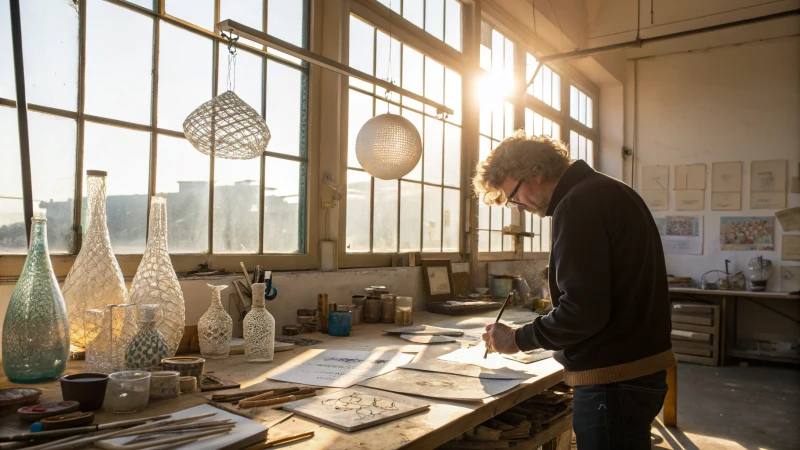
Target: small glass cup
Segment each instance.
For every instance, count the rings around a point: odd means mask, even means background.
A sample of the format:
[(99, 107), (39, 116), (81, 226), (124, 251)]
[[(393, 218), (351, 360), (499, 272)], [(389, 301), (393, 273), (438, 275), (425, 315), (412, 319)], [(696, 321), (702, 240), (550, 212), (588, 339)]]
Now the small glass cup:
[(151, 373), (144, 371), (123, 371), (110, 374), (108, 381), (104, 405), (104, 410), (115, 413), (133, 413), (145, 408), (147, 406), (149, 397)]

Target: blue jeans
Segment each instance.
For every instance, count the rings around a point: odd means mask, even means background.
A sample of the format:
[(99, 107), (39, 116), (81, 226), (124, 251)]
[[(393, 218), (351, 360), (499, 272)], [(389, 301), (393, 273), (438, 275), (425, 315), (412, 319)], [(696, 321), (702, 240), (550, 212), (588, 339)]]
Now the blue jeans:
[(574, 386), (573, 417), (573, 427), (577, 442), (578, 450), (651, 450), (651, 424), (662, 407), (667, 389), (666, 371), (661, 371), (656, 373), (627, 381), (603, 385)]

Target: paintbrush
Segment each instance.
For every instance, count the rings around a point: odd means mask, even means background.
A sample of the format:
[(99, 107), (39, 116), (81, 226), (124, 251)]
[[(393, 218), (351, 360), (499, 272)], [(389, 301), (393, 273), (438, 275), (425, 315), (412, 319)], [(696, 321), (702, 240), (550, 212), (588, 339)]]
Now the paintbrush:
[(260, 450), (267, 449), (280, 444), (300, 440), (305, 438), (314, 437), (314, 431), (287, 436), (270, 441), (268, 441), (262, 444), (258, 444), (247, 448), (246, 450)]
[(103, 424), (84, 426), (58, 430), (24, 433), (18, 435), (6, 436), (0, 436), (0, 442), (24, 441), (33, 440), (42, 440), (62, 438), (81, 434), (85, 434), (97, 431), (110, 430), (130, 426), (143, 424), (149, 421), (158, 421), (172, 417), (169, 415), (161, 415), (152, 417), (137, 419), (127, 420)]
[[(509, 301), (512, 297), (513, 293), (509, 293), (498, 314), (495, 323), (498, 323)], [(487, 341), (486, 350), (483, 358), (486, 359), (488, 355), (490, 348)]]

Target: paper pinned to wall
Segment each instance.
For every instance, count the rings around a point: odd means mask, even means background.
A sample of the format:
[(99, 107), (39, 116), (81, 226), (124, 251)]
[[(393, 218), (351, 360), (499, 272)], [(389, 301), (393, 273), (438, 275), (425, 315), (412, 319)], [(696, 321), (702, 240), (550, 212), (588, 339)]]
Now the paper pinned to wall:
[(781, 254), (781, 259), (788, 261), (800, 261), (800, 235), (783, 235), (782, 239)]
[(781, 266), (781, 292), (793, 292), (800, 291), (800, 266)]
[(751, 192), (750, 205), (751, 209), (763, 209), (786, 208), (786, 191), (779, 191), (777, 192)]
[(669, 216), (665, 218), (655, 219), (661, 235), (662, 244), (665, 254), (676, 254), (699, 255), (703, 254), (703, 220), (702, 216), (698, 217), (688, 216)]
[(705, 190), (675, 190), (675, 196), (676, 210), (681, 211), (700, 211), (704, 210), (704, 206)]
[(643, 190), (642, 193), (642, 197), (649, 209), (653, 211), (660, 211), (667, 210), (668, 206), (668, 190)]
[(783, 231), (800, 231), (800, 207), (793, 207), (776, 212), (776, 216), (782, 227)]
[(788, 165), (786, 160), (771, 160), (769, 161), (753, 161), (751, 164), (751, 192), (786, 192), (787, 170)]
[(711, 211), (736, 211), (741, 210), (741, 192), (712, 192), (711, 197)]
[(415, 354), (390, 352), (316, 349), (310, 349), (267, 373), (269, 379), (316, 386), (347, 388), (359, 382), (394, 370), (400, 365), (408, 363), (414, 358)]
[(742, 162), (720, 162), (712, 164), (712, 192), (742, 192), (742, 176), (743, 166)]
[(674, 190), (704, 190), (706, 187), (706, 164), (694, 164), (692, 165), (679, 165), (675, 167), (675, 173)]
[(774, 250), (774, 217), (770, 216), (766, 217), (720, 217), (720, 240), (721, 250), (726, 251), (739, 251), (750, 250), (769, 251)]
[(642, 166), (642, 190), (646, 191), (649, 190), (668, 190), (669, 186), (669, 166)]

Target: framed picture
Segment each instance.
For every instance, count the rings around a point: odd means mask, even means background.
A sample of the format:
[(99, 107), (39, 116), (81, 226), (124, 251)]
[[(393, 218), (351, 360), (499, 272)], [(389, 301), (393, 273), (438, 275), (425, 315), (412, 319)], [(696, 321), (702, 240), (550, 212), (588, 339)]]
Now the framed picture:
[(451, 264), (449, 260), (438, 260), (422, 259), (421, 264), (424, 284), (427, 296), (427, 301), (443, 301), (454, 299), (452, 269)]

